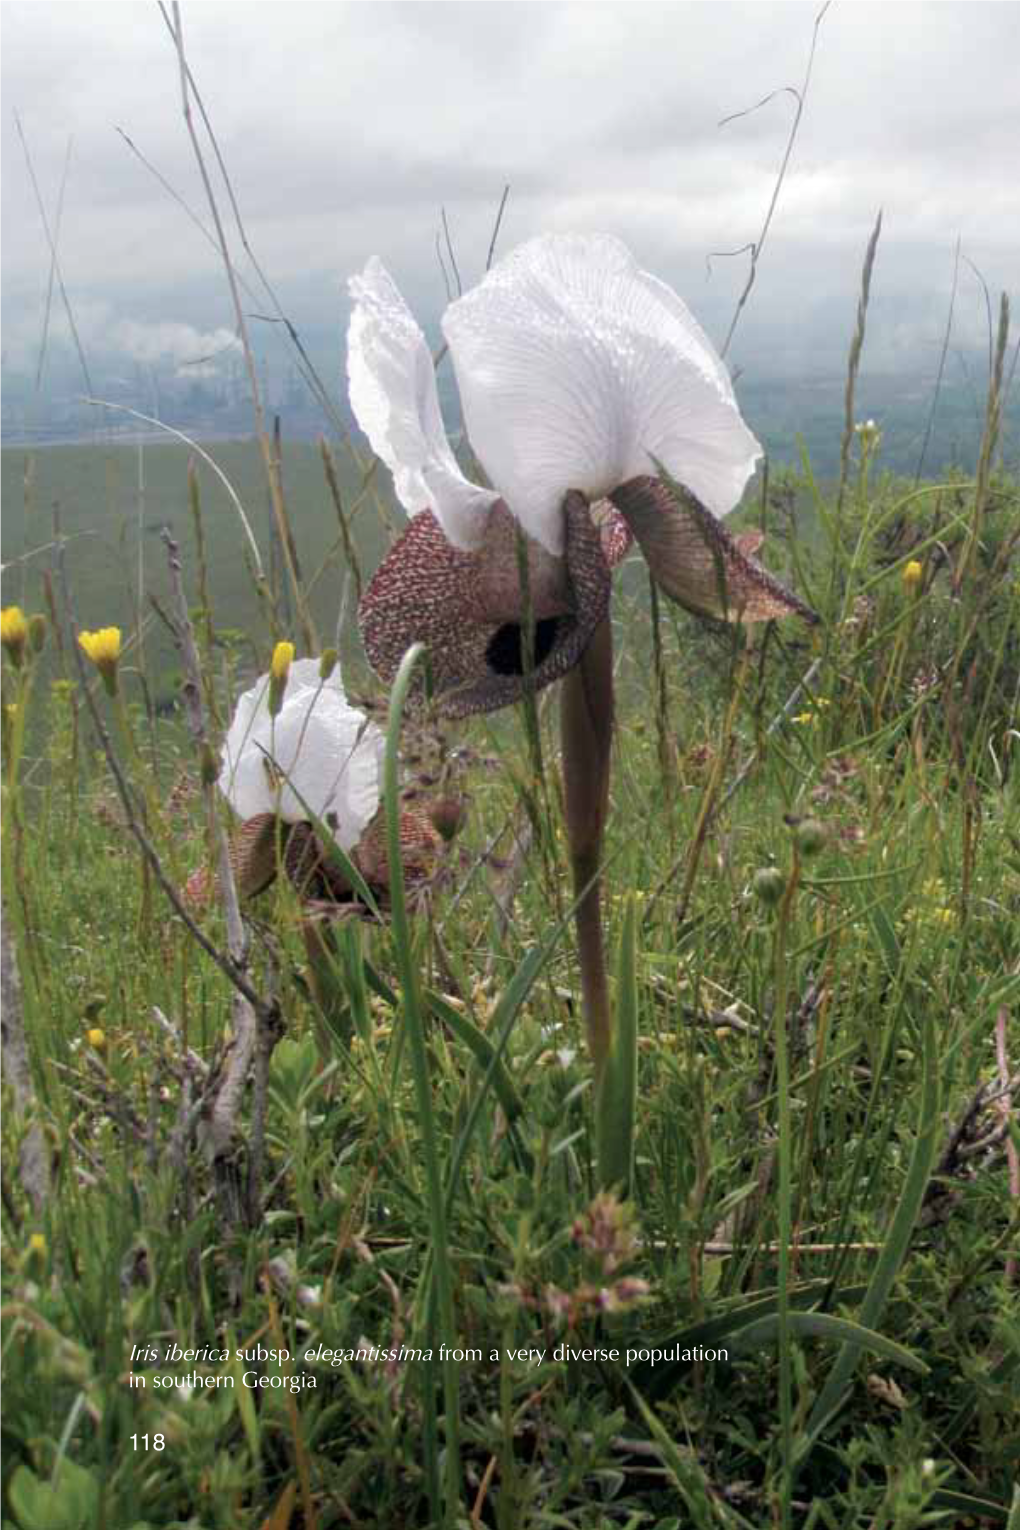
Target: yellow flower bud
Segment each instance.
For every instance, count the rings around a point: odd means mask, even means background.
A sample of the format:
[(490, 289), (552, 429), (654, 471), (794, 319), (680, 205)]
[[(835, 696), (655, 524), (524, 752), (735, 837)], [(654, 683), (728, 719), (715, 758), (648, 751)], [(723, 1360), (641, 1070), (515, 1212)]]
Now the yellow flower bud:
[(905, 564), (902, 573), (902, 579), (904, 587), (911, 594), (920, 588), (923, 578), (923, 566), (918, 560), (912, 559)]
[(285, 681), (295, 656), (295, 645), (288, 641), (280, 641), (275, 646), (271, 663), (271, 672), (273, 679)]
[(45, 1258), (47, 1251), (47, 1241), (45, 1235), (40, 1232), (35, 1232), (30, 1235), (28, 1242), (28, 1251), (31, 1256)]
[(121, 649), (121, 632), (118, 627), (112, 626), (92, 632), (84, 631), (78, 634), (78, 642), (83, 651), (99, 670), (108, 691), (112, 696), (117, 693), (117, 672)]
[(90, 1047), (97, 1052), (103, 1052), (106, 1048), (106, 1039), (104, 1031), (101, 1028), (95, 1027), (89, 1029), (86, 1034), (86, 1039)]
[(25, 647), (29, 634), (29, 625), (20, 606), (10, 606), (0, 611), (0, 640), (12, 663), (16, 668), (21, 666)]
[(269, 713), (273, 717), (277, 716), (281, 709), (290, 669), (295, 653), (294, 644), (288, 641), (280, 641), (275, 646), (271, 661), (268, 706)]

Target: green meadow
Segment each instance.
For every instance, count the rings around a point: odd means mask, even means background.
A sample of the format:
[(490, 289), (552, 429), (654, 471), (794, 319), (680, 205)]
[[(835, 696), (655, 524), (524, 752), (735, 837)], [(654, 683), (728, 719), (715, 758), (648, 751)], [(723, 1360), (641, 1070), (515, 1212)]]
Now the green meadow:
[[(984, 474), (913, 486), (883, 473), (880, 441), (854, 443), (842, 499), (804, 473), (774, 473), (740, 517), (767, 532), (763, 556), (822, 616), (815, 631), (785, 621), (741, 636), (649, 602), (645, 566), (632, 557), (614, 596), (618, 713), (604, 879), (614, 1007), (631, 1062), (629, 1104), (595, 1099), (580, 1009), (553, 704), (456, 725), (379, 704), (396, 770), (385, 805), (390, 820), (443, 794), (464, 818), (405, 912), (395, 881), (356, 916), (337, 908), (313, 948), (301, 899), (284, 876), (247, 905), (247, 977), (268, 1019), (224, 1142), (215, 1135), (239, 1019), (222, 909), (180, 895), (212, 858), (200, 746), (153, 702), (174, 693), (182, 668), (159, 613), (175, 610), (159, 528), (178, 541), (215, 747), (240, 686), (287, 636), (305, 650), (269, 534), (266, 486), (254, 444), (210, 447), (246, 511), (264, 557), (268, 593), (256, 593), (234, 503), (205, 467), (189, 492), (187, 447), (146, 446), (141, 500), (135, 448), (4, 451), (4, 604), (47, 617), (44, 647), (5, 653), (4, 1522), (20, 1530), (439, 1525), (559, 1527), (1015, 1525), (1018, 1452), (1016, 1011), (1020, 989), (1020, 852), (1016, 711), (1020, 669), (1020, 485), (993, 469), (993, 436)], [(348, 564), (317, 447), (284, 447), (286, 501), (320, 643), (333, 641)], [(54, 637), (71, 601), (81, 627), (123, 627), (119, 700)], [(362, 493), (362, 469), (339, 453), (341, 495), (366, 575), (387, 544), (388, 500)], [(607, 1112), (627, 1169), (606, 1187)], [(63, 580), (52, 548), (55, 506), (65, 543)], [(435, 1242), (438, 1184), (446, 1238)]]
[[(9, 567), (3, 598), (39, 606), (44, 600), (43, 575), (53, 570), (55, 525), (66, 540), (66, 569), (73, 583), (79, 624), (87, 629), (113, 624), (142, 633), (143, 665), (157, 700), (170, 699), (180, 669), (174, 645), (152, 604), (153, 596), (165, 609), (169, 591), (166, 548), (160, 536), (165, 527), (182, 548), (193, 586), (198, 579), (197, 525), (188, 483), (188, 461), (194, 462), (200, 513), (205, 589), (224, 626), (251, 637), (250, 664), (268, 657), (263, 643), (272, 640), (273, 621), (266, 622), (237, 505), (219, 475), (228, 480), (252, 530), (271, 592), (285, 592), (284, 568), (276, 537), (260, 448), (256, 440), (217, 442), (202, 446), (216, 468), (186, 444), (166, 440), (128, 445), (99, 436), (90, 443), (32, 448), (8, 447), (2, 450), (3, 560)], [(310, 442), (282, 443), (282, 473), (303, 584), (324, 642), (335, 642), (345, 559), (336, 503), (328, 487), (319, 446)], [(346, 449), (334, 451), (338, 493), (367, 573), (376, 565), (397, 512), (387, 474), (363, 486), (363, 471)], [(283, 593), (278, 603), (281, 632), (294, 613)]]

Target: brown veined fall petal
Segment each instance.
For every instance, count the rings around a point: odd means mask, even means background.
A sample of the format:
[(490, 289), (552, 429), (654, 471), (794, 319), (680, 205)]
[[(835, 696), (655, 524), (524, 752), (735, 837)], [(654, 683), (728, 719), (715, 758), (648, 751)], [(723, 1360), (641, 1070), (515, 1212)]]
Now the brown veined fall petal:
[[(431, 511), (416, 515), (375, 574), (358, 610), (362, 637), (370, 664), (385, 682), (392, 679), (407, 648), (419, 640), (428, 647), (433, 687), (441, 712), (453, 718), (494, 710), (520, 700), (525, 690), (520, 591), (516, 551), (517, 524), (501, 501), (491, 508), (484, 542), (476, 553), (457, 550), (447, 540)], [(556, 558), (534, 541), (527, 541), (530, 595), (534, 622), (534, 685), (537, 690), (560, 678), (576, 664), (609, 603), (611, 572), (603, 541), (617, 560), (626, 549), (620, 528), (611, 520), (607, 530), (597, 527), (585, 497), (574, 492), (566, 496), (563, 508), (566, 529), (564, 558)]]
[(733, 622), (753, 623), (795, 614), (814, 624), (818, 619), (815, 613), (747, 553), (760, 543), (760, 533), (752, 532), (736, 538), (690, 491), (678, 485), (670, 487), (657, 478), (643, 476), (630, 480), (612, 493), (611, 500), (626, 520), (645, 557), (654, 578), (667, 595), (695, 614)]

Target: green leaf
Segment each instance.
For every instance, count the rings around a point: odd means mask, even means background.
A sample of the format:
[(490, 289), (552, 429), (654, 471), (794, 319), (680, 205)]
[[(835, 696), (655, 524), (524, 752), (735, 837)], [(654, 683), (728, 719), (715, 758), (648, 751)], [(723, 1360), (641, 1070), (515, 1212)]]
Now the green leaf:
[(1008, 1525), (1008, 1530), (1020, 1530), (1020, 1486), (1015, 1491), (1013, 1510), (1004, 1504), (948, 1489), (937, 1489), (929, 1501), (929, 1508), (950, 1511), (959, 1516), (969, 1516), (977, 1520), (987, 1520)]
[[(726, 1347), (740, 1331), (766, 1316), (777, 1314), (778, 1294), (773, 1292), (767, 1296), (747, 1301), (724, 1312), (664, 1338), (648, 1341), (649, 1347), (681, 1351), (698, 1347)], [(678, 1360), (652, 1366), (646, 1364), (632, 1369), (631, 1377), (651, 1398), (660, 1399), (668, 1395), (686, 1376), (693, 1362)], [(829, 1297), (829, 1284), (826, 1280), (791, 1289), (789, 1299), (791, 1308), (798, 1309), (810, 1306)], [(843, 1304), (859, 1300), (866, 1288), (862, 1285), (839, 1289), (832, 1297), (833, 1301)]]
[(479, 1066), (485, 1071), (494, 1063), (492, 1087), (508, 1120), (514, 1120), (523, 1113), (523, 1103), (510, 1074), (490, 1039), (474, 1023), (435, 992), (427, 991), (426, 1000), (433, 1013), (471, 1052)]
[(19, 1466), (11, 1479), (8, 1496), (20, 1530), (81, 1530), (92, 1521), (99, 1501), (99, 1487), (89, 1472), (66, 1458), (61, 1459), (53, 1481), (40, 1480), (26, 1465)]
[[(825, 1313), (790, 1312), (788, 1319), (790, 1333), (798, 1337), (833, 1339), (855, 1349), (867, 1350), (921, 1374), (929, 1373), (928, 1365), (904, 1346), (854, 1321)], [(779, 1313), (765, 1316), (739, 1329), (730, 1339), (730, 1347), (738, 1351), (762, 1347), (774, 1341), (779, 1325)]]
[(651, 1435), (657, 1443), (662, 1464), (672, 1479), (689, 1517), (683, 1523), (705, 1530), (718, 1525), (748, 1526), (748, 1522), (733, 1509), (718, 1502), (694, 1450), (679, 1448), (656, 1415), (633, 1386), (628, 1383), (633, 1398)]

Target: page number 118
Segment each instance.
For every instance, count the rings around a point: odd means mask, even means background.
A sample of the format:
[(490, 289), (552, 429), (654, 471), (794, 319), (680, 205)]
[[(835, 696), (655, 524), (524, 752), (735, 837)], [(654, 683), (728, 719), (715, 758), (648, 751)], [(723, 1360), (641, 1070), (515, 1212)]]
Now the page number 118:
[(136, 1434), (130, 1436), (135, 1450), (139, 1449), (139, 1440), (141, 1440), (141, 1448), (149, 1451), (151, 1437), (151, 1448), (161, 1452), (165, 1447), (165, 1436), (161, 1433), (156, 1433), (151, 1436), (147, 1433), (140, 1435)]

